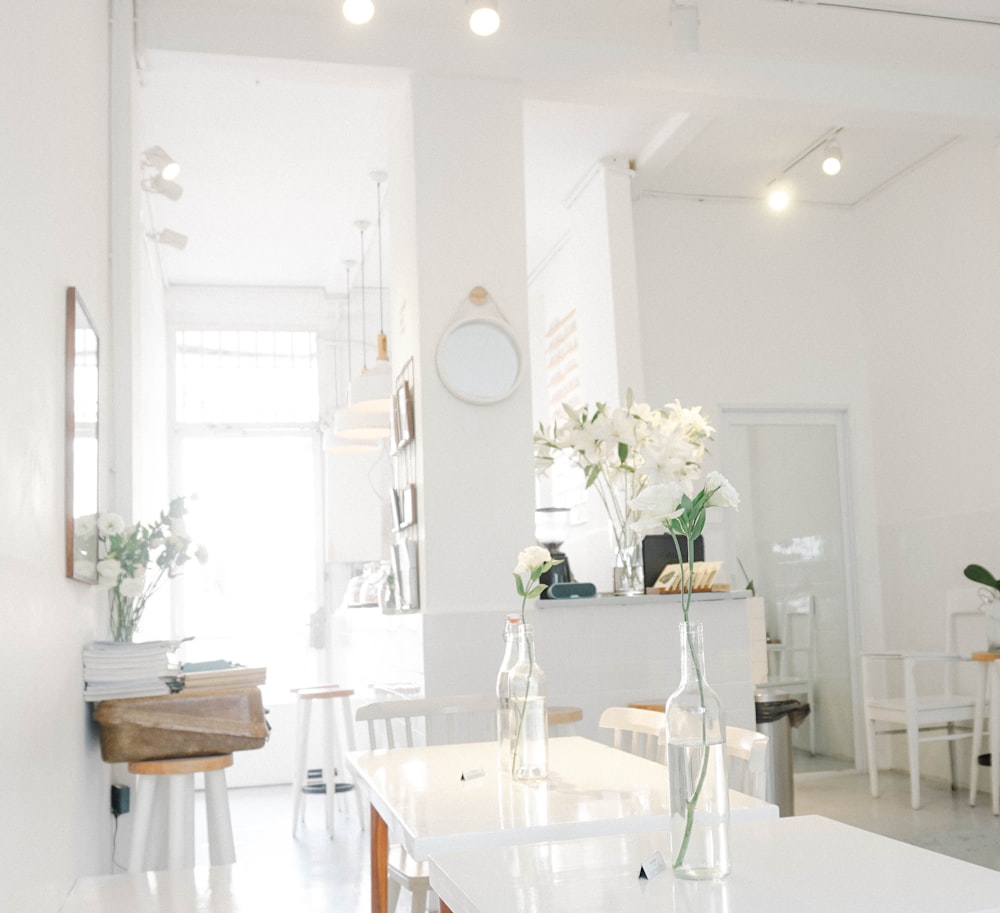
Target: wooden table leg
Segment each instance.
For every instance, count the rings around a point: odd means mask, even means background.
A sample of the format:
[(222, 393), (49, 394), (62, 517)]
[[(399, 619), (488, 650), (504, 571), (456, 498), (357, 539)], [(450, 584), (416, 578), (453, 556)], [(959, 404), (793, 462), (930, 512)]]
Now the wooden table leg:
[(371, 833), (370, 837), (371, 857), (371, 907), (372, 913), (387, 913), (388, 903), (387, 893), (388, 885), (388, 827), (385, 821), (372, 804), (371, 809)]
[(440, 909), (441, 913), (452, 913), (451, 909), (443, 901), (439, 901)]

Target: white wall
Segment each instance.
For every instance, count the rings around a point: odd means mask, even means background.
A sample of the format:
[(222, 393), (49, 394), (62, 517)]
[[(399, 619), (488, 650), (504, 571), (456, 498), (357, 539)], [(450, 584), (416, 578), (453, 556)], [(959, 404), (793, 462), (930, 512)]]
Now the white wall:
[[(963, 587), (961, 569), (971, 561), (1000, 566), (1000, 481), (993, 458), (1000, 368), (990, 348), (1000, 333), (1000, 188), (994, 144), (971, 142), (957, 145), (853, 211), (794, 209), (779, 217), (757, 206), (642, 199), (636, 207), (640, 293), (648, 396), (702, 404), (710, 417), (725, 405), (839, 405), (847, 408), (858, 570), (859, 635), (863, 649), (939, 647), (943, 641), (943, 609), (950, 589)], [(712, 455), (725, 471), (726, 441), (719, 439)], [(926, 769), (939, 773), (942, 765), (931, 751)], [(892, 763), (906, 765), (898, 750)]]
[[(88, 709), (82, 700), (81, 648), (105, 622), (97, 589), (64, 578), (64, 299), (66, 286), (77, 285), (96, 324), (104, 354), (110, 350), (108, 270), (108, 29), (106, 0), (25, 0), (7, 4), (0, 36), (0, 120), (5, 141), (0, 147), (0, 165), (7, 178), (0, 228), (3, 326), (0, 342), (2, 432), (0, 436), (0, 619), (4, 633), (0, 653), (5, 695), (0, 769), (3, 775), (0, 840), (0, 908), (12, 911), (52, 911), (58, 909), (77, 875), (110, 871), (112, 817), (109, 812), (108, 769), (99, 759)], [(112, 418), (109, 378), (103, 377), (100, 421), (104, 468)], [(101, 476), (101, 500), (106, 504), (108, 475)]]

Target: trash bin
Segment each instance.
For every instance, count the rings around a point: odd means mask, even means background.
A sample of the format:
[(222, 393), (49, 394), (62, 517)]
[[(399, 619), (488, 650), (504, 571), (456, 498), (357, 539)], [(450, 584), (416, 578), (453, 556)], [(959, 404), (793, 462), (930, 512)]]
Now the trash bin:
[(786, 817), (794, 815), (794, 792), (792, 738), (791, 729), (800, 725), (810, 714), (810, 704), (779, 694), (771, 695), (759, 694), (755, 698), (756, 724), (757, 731), (768, 736), (768, 762), (766, 774), (766, 799), (779, 807), (779, 816)]

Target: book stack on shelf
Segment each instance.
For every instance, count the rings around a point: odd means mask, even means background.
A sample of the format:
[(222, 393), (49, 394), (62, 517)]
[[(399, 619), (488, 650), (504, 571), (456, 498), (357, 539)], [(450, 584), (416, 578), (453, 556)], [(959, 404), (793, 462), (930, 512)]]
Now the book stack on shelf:
[(184, 691), (221, 690), (259, 686), (266, 682), (266, 667), (248, 667), (225, 660), (214, 660), (212, 661), (184, 663), (181, 668)]
[(155, 641), (138, 643), (105, 641), (94, 641), (83, 648), (84, 699), (89, 702), (169, 694), (181, 687), (181, 667), (175, 655), (178, 644), (173, 641)]

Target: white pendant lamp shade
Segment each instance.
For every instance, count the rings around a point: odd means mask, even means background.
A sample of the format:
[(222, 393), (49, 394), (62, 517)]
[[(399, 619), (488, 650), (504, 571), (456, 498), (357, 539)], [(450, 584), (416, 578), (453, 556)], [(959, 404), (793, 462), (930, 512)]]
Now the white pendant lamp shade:
[(336, 410), (334, 418), (334, 436), (337, 440), (376, 442), (388, 439), (390, 432), (389, 425), (382, 416), (374, 413), (360, 411), (343, 407)]

